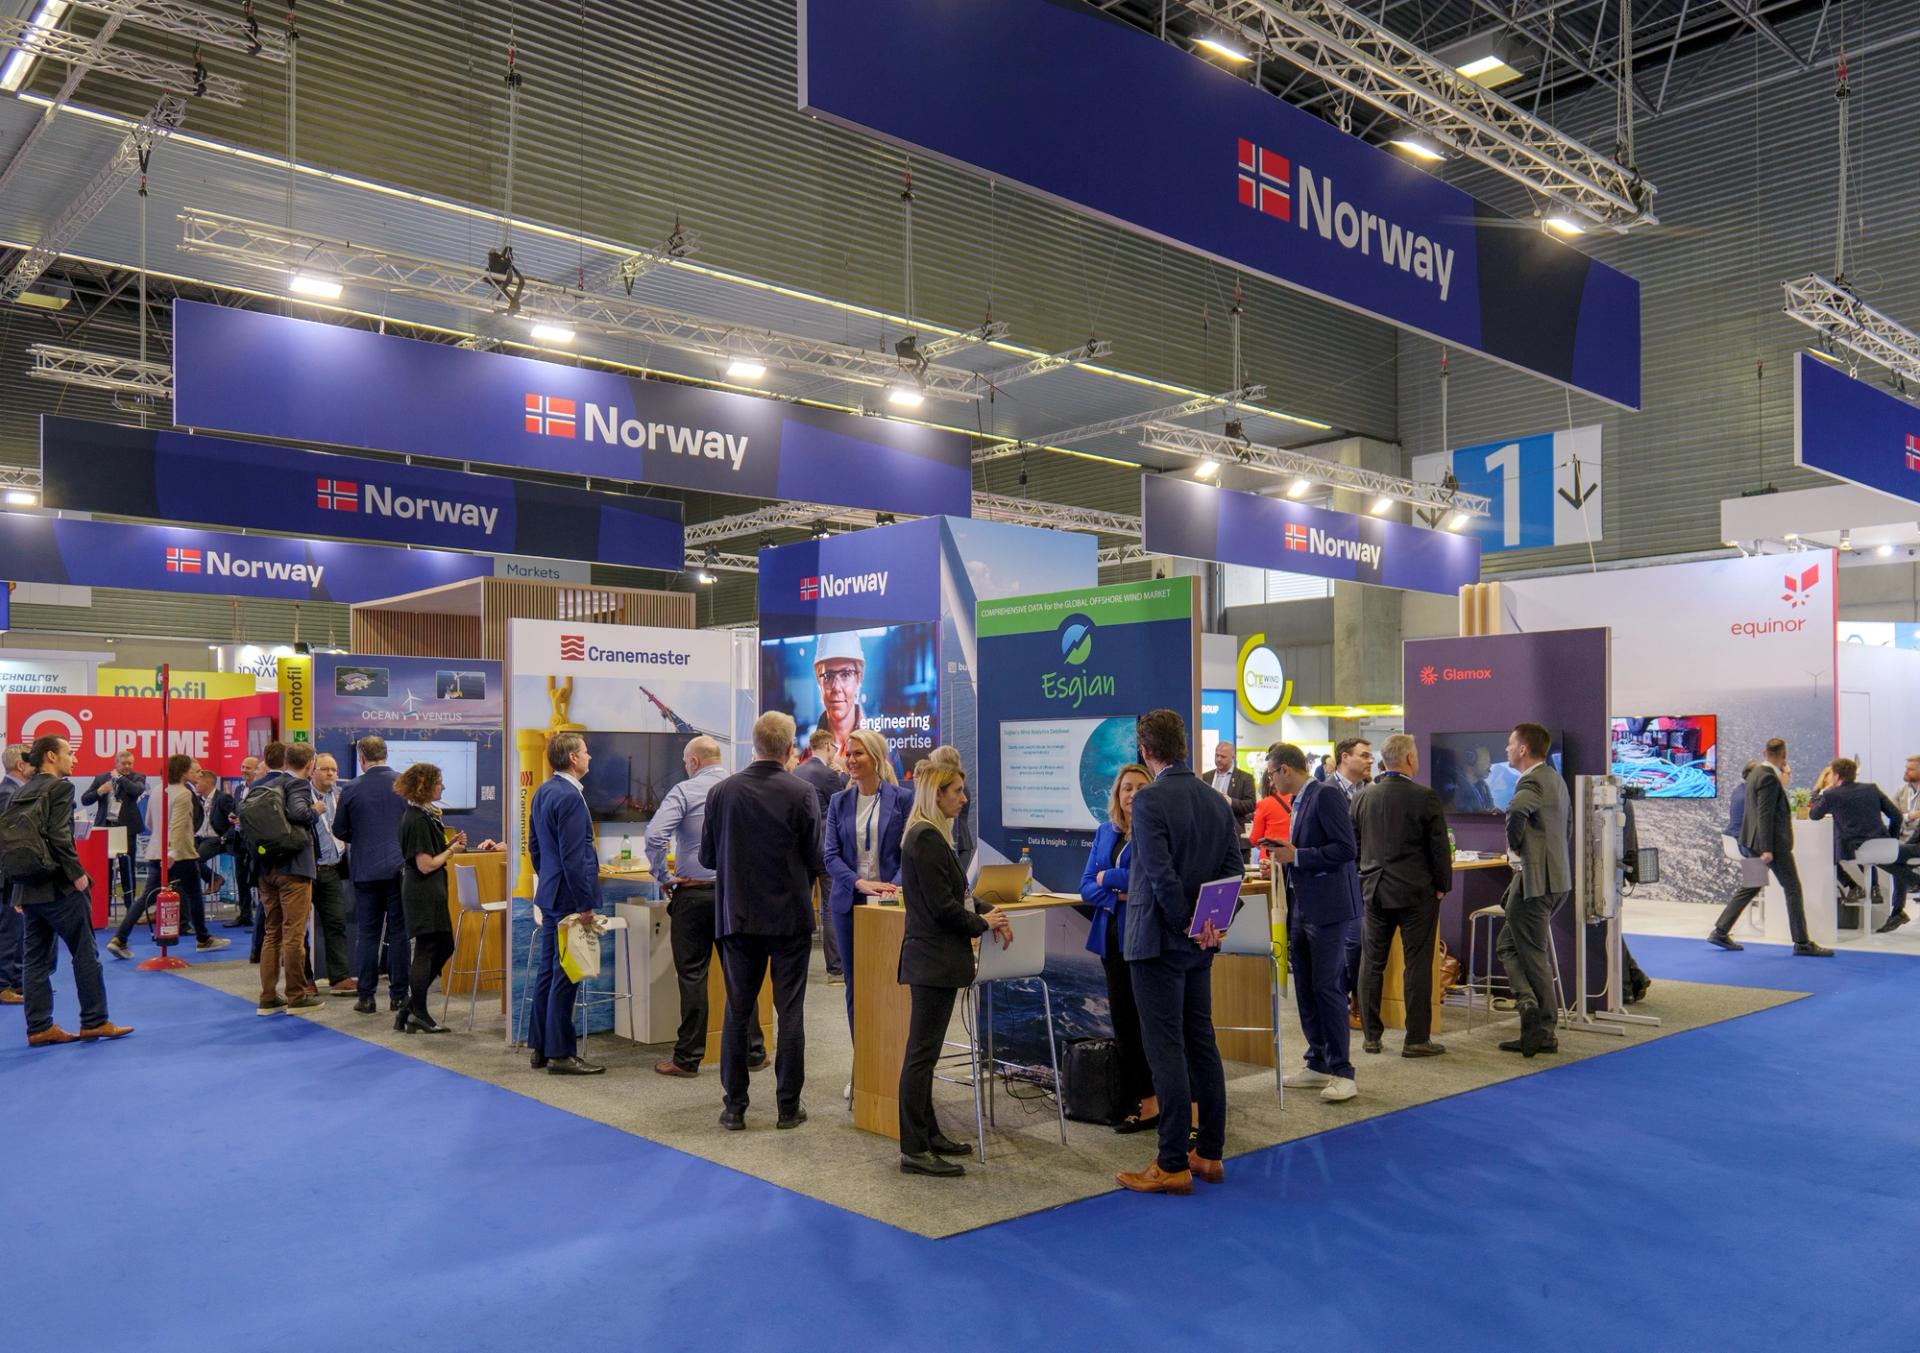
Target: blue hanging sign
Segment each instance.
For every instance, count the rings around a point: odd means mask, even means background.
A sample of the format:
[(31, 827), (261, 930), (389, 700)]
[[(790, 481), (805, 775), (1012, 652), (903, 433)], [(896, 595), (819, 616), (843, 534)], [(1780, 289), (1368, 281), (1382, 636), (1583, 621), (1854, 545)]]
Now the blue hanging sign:
[(1900, 498), (1920, 503), (1920, 406), (1854, 378), (1803, 351), (1795, 359), (1795, 463)]
[(1015, 182), (1084, 212), (1628, 407), (1640, 401), (1640, 307), (1637, 281), (1231, 74), (1076, 0), (800, 0), (799, 103), (805, 110)]
[(181, 301), (174, 306), (174, 411), (177, 424), (289, 440), (428, 455), (461, 461), (641, 482), (736, 495), (806, 501), (917, 515), (971, 515), (970, 441), (965, 434), (499, 353), (484, 352), (252, 311)]

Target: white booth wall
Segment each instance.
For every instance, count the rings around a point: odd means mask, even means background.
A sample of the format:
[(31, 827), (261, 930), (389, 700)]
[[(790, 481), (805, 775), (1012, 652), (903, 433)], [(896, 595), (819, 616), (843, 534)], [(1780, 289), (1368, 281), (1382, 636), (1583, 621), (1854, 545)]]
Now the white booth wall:
[(1903, 777), (1906, 757), (1920, 754), (1920, 650), (1841, 643), (1839, 647), (1838, 754), (1853, 758), (1861, 764), (1860, 779), (1877, 783), (1890, 797), (1896, 794)]

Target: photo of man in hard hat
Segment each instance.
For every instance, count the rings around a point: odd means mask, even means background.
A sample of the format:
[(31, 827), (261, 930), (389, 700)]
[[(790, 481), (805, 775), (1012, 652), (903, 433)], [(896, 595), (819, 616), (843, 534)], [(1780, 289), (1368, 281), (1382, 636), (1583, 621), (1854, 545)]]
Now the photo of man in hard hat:
[(866, 664), (864, 649), (858, 636), (850, 631), (821, 635), (818, 640), (814, 660), (814, 672), (821, 700), (821, 716), (816, 729), (827, 731), (834, 739), (834, 751), (837, 756), (844, 755), (849, 733), (863, 724), (862, 689)]

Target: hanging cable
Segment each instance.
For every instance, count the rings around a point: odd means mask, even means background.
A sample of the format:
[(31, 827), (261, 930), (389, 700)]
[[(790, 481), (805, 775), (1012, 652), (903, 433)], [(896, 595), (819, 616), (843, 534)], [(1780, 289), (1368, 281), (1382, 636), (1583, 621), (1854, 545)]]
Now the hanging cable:
[(286, 117), (287, 169), (287, 226), (289, 234), (293, 234), (295, 219), (297, 85), (297, 53), (299, 33), (297, 26), (297, 0), (289, 0), (286, 13), (287, 111)]
[(1834, 283), (1843, 288), (1848, 286), (1845, 257), (1846, 251), (1847, 195), (1850, 163), (1849, 130), (1849, 108), (1851, 93), (1848, 62), (1843, 48), (1836, 68), (1837, 84), (1835, 94), (1838, 110), (1838, 198), (1835, 245), (1836, 249)]
[(502, 297), (507, 316), (517, 315), (526, 280), (516, 266), (511, 244), (517, 140), (517, 97), (522, 81), (517, 66), (517, 50), (514, 23), (514, 9), (510, 6), (509, 35), (507, 50), (507, 70), (504, 79), (507, 89), (507, 141), (501, 242), (498, 248), (488, 252), (486, 269), (488, 281)]

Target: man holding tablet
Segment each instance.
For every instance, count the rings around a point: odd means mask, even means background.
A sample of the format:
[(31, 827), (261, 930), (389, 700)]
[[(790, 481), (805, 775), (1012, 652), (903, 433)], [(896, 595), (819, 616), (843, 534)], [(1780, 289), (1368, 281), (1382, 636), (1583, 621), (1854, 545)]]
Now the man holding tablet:
[[(1158, 1157), (1145, 1171), (1118, 1173), (1121, 1186), (1138, 1192), (1191, 1194), (1194, 1174), (1212, 1183), (1222, 1183), (1226, 1100), (1224, 1075), (1211, 1017), (1211, 963), (1224, 929), (1204, 920), (1198, 937), (1188, 935), (1201, 891), (1211, 881), (1240, 877), (1243, 865), (1235, 819), (1228, 802), (1188, 768), (1186, 726), (1177, 711), (1158, 708), (1137, 720), (1140, 758), (1156, 778), (1136, 793), (1132, 806), (1133, 858), (1124, 940), (1154, 1092), (1161, 1105)], [(1199, 1108), (1198, 1140), (1189, 1151), (1193, 1104)]]

